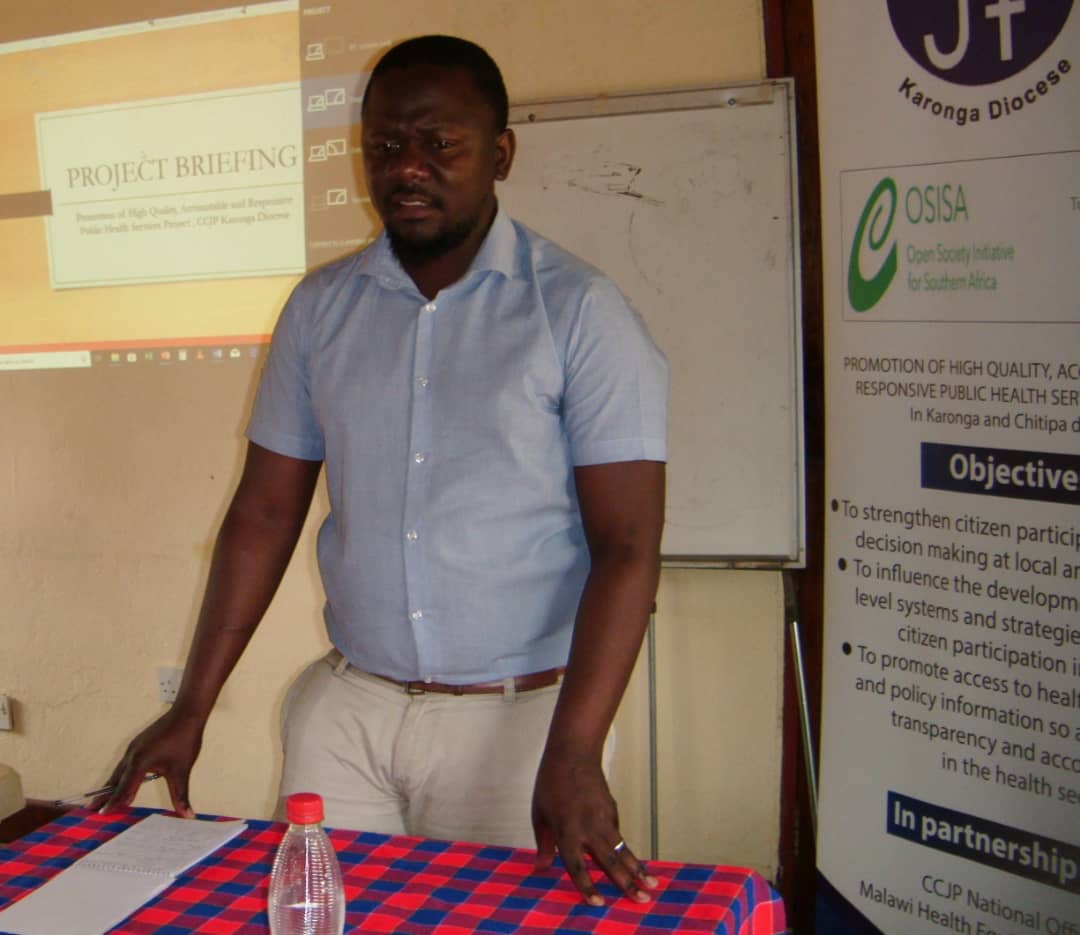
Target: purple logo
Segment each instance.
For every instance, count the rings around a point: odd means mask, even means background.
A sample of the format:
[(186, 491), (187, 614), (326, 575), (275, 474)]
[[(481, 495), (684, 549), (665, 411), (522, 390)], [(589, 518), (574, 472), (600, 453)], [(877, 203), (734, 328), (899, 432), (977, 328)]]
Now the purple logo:
[(1073, 0), (887, 0), (892, 26), (903, 48), (925, 70), (953, 84), (969, 86), (987, 85), (1010, 78), (1029, 66), (1048, 49), (1064, 27), (1072, 8)]

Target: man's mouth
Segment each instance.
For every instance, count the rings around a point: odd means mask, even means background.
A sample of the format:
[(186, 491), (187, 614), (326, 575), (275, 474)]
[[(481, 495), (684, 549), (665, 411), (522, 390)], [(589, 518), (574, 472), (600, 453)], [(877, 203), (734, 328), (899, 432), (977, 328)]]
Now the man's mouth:
[(399, 191), (392, 194), (390, 200), (392, 206), (398, 209), (417, 210), (429, 210), (437, 207), (436, 200), (428, 194), (420, 192)]

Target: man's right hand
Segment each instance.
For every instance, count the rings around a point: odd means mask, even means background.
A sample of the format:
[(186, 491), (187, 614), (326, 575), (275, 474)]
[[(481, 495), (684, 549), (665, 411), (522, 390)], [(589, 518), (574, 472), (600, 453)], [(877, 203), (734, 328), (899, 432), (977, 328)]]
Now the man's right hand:
[(195, 814), (190, 804), (188, 787), (190, 773), (201, 747), (205, 719), (188, 715), (174, 707), (148, 726), (133, 739), (109, 779), (108, 784), (115, 786), (115, 791), (108, 796), (103, 796), (91, 803), (90, 808), (106, 813), (129, 805), (134, 798), (145, 776), (149, 773), (156, 773), (166, 779), (174, 811), (181, 817), (193, 818)]

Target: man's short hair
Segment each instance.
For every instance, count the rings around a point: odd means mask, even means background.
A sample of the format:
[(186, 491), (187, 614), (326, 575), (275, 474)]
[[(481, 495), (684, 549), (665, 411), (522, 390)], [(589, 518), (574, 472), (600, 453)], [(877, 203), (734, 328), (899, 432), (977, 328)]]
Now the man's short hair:
[(482, 47), (468, 40), (446, 35), (426, 35), (403, 41), (386, 52), (375, 65), (364, 92), (361, 112), (365, 109), (370, 90), (380, 76), (392, 69), (419, 66), (433, 66), (465, 69), (470, 73), (477, 87), (490, 104), (498, 131), (505, 129), (508, 122), (508, 96), (500, 70), (492, 58)]

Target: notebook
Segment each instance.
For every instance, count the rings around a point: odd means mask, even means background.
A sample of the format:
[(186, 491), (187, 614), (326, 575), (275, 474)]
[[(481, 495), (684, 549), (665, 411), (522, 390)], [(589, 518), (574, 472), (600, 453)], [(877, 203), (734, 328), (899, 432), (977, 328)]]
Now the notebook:
[(180, 873), (201, 860), (246, 828), (244, 821), (223, 822), (182, 819), (154, 813), (103, 844), (12, 905), (0, 911), (0, 931), (14, 935), (101, 935), (169, 886)]

